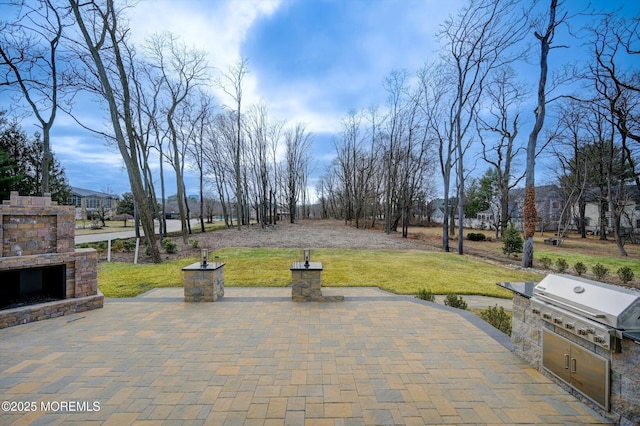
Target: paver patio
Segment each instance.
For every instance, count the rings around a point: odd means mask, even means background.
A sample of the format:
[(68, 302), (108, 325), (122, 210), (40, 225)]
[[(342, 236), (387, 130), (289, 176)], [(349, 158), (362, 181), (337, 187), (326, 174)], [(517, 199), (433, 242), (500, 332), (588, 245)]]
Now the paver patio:
[[(487, 334), (491, 327), (449, 308), (368, 288), (340, 288), (346, 299), (343, 303), (293, 303), (290, 288), (226, 288), (224, 298), (214, 303), (184, 304), (181, 288), (159, 289), (134, 299), (107, 299), (103, 309), (0, 330), (0, 401), (36, 402), (37, 410), (26, 413), (0, 412), (0, 424), (186, 424), (236, 425), (513, 424), (601, 424), (605, 421)], [(90, 407), (97, 401), (100, 411), (65, 412), (53, 409), (62, 401), (77, 401)], [(50, 403), (50, 412), (43, 412), (41, 402)]]

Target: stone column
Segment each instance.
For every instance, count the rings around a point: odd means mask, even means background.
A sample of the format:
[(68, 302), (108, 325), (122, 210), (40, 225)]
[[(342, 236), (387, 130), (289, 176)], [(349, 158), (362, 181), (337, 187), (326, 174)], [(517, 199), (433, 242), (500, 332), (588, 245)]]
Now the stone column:
[(304, 262), (294, 262), (290, 269), (292, 273), (292, 301), (297, 302), (322, 302), (343, 301), (345, 296), (339, 295), (323, 296), (321, 289), (321, 273), (323, 269), (321, 262), (310, 262), (306, 266)]
[(226, 263), (209, 263), (203, 267), (199, 261), (182, 269), (183, 271), (184, 293), (185, 302), (213, 302), (224, 296), (224, 277), (223, 268)]

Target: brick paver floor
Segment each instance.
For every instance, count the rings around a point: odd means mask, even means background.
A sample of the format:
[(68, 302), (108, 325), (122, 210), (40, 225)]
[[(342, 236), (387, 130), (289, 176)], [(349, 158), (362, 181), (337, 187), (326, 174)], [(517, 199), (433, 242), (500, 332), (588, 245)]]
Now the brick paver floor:
[(477, 326), (479, 322), (446, 308), (372, 289), (341, 289), (346, 302), (328, 303), (292, 303), (289, 289), (225, 288), (225, 297), (216, 303), (184, 304), (181, 289), (161, 289), (134, 299), (107, 300), (103, 309), (0, 330), (0, 401), (10, 401), (9, 409), (21, 409), (23, 413), (0, 412), (0, 424), (114, 424), (308, 425), (539, 424), (600, 424), (603, 419), (519, 358)]

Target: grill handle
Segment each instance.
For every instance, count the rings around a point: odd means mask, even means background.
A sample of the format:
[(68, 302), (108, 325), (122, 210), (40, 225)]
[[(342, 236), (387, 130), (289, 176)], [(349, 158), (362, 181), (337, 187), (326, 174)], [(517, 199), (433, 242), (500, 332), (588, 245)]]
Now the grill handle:
[(535, 295), (540, 298), (553, 304), (558, 304), (563, 306), (571, 310), (578, 311), (594, 318), (606, 318), (605, 314), (598, 313), (594, 313), (574, 306), (557, 300), (549, 297), (544, 294), (539, 293)]
[(564, 354), (564, 368), (568, 370), (569, 368), (569, 354)]

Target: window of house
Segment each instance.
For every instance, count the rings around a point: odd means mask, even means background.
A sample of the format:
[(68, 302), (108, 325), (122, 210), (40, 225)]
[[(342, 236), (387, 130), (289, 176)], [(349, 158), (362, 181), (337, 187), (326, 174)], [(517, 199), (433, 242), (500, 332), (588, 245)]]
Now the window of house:
[(68, 200), (68, 204), (77, 207), (81, 207), (81, 197), (80, 197), (76, 195), (71, 195)]
[(96, 209), (100, 207), (100, 199), (99, 199), (95, 197), (87, 197), (86, 200), (86, 207), (90, 209)]

